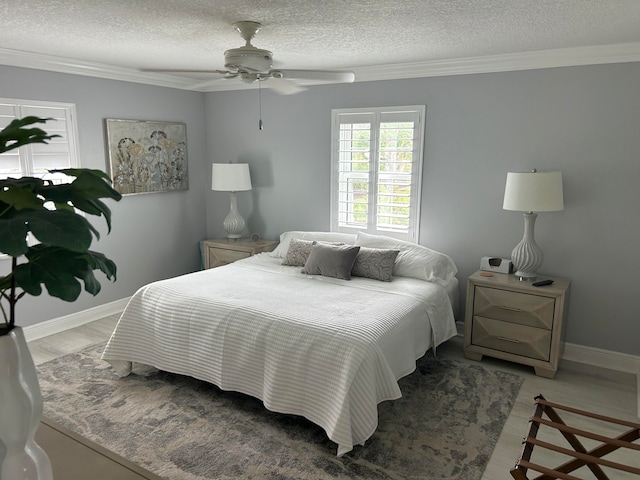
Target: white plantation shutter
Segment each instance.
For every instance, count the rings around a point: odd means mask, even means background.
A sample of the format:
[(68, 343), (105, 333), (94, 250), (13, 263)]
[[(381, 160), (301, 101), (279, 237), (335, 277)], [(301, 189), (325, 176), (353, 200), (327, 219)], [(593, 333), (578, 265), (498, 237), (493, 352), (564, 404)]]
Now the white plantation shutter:
[(69, 180), (66, 176), (59, 174), (49, 174), (47, 170), (67, 168), (75, 168), (79, 166), (77, 153), (76, 130), (74, 123), (75, 109), (74, 104), (22, 100), (0, 99), (0, 129), (4, 128), (14, 119), (29, 116), (35, 116), (52, 119), (43, 124), (34, 124), (28, 127), (38, 127), (52, 135), (56, 134), (61, 136), (50, 140), (47, 144), (34, 143), (0, 154), (0, 178), (31, 176), (49, 179), (57, 183), (63, 183)]
[[(27, 128), (37, 127), (52, 135), (56, 134), (61, 136), (50, 140), (45, 144), (35, 143), (22, 146), (4, 153), (0, 154), (0, 179), (17, 178), (28, 176), (47, 179), (57, 184), (70, 182), (73, 178), (59, 173), (51, 174), (47, 170), (79, 167), (76, 138), (77, 129), (74, 123), (75, 113), (75, 106), (72, 104), (10, 99), (0, 98), (0, 130), (4, 128), (14, 119), (29, 116), (35, 116), (52, 119), (43, 124), (31, 124)], [(28, 241), (30, 245), (34, 245), (38, 241), (29, 234)], [(11, 257), (0, 253), (0, 261), (6, 260)]]
[(419, 209), (421, 193), (424, 123), (424, 106), (366, 109), (341, 109), (332, 111), (332, 149), (331, 226), (333, 231), (356, 233), (360, 231), (391, 236), (417, 242), (419, 231)]

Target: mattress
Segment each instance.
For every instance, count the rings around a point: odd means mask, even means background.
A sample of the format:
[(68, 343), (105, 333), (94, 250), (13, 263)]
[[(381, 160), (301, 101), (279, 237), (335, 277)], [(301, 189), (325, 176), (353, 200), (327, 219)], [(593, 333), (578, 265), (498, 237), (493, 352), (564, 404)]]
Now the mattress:
[(456, 297), (457, 283), (451, 288), (412, 278), (394, 277), (392, 283), (357, 277), (347, 280), (302, 274), (300, 268), (283, 266), (281, 260), (263, 253), (232, 264), (153, 283), (139, 289), (129, 301), (102, 355), (120, 375), (128, 375), (137, 363), (211, 382), (224, 390), (238, 391), (261, 399), (267, 409), (278, 412), (301, 415), (323, 428), (341, 455), (367, 440), (377, 428), (377, 406), (381, 401), (398, 399), (401, 395), (397, 380), (415, 370), (415, 360), (456, 334), (451, 296)]

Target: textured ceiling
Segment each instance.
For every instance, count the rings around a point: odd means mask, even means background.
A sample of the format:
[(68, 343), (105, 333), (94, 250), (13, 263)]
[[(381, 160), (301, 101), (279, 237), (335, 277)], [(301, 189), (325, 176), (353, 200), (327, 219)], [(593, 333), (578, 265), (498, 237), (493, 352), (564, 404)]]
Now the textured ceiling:
[(261, 0), (30, 0), (26, 1), (0, 0), (0, 51), (23, 52), (128, 69), (155, 68), (223, 69), (225, 50), (243, 45), (243, 41), (231, 25), (238, 20), (259, 21), (264, 25), (253, 41), (253, 45), (273, 51), (275, 67), (291, 69), (354, 69), (396, 65), (572, 48), (632, 45), (635, 52), (640, 44), (640, 0)]

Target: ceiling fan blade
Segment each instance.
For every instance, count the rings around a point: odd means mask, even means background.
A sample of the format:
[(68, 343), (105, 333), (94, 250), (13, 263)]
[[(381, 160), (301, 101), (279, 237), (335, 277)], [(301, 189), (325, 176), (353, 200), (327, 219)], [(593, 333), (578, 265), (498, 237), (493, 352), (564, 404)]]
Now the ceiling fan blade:
[(355, 76), (354, 72), (350, 71), (313, 70), (297, 70), (279, 69), (277, 70), (271, 70), (269, 73), (275, 78), (281, 77), (287, 79), (314, 80), (335, 83), (351, 83), (355, 81)]
[(269, 88), (275, 91), (280, 94), (285, 95), (289, 95), (299, 93), (303, 91), (307, 90), (307, 88), (300, 85), (294, 83), (283, 78), (275, 77), (267, 77), (264, 81), (265, 81), (264, 86)]
[(225, 75), (228, 74), (234, 74), (235, 72), (224, 70), (215, 70), (193, 69), (160, 69), (144, 68), (140, 71), (149, 72), (156, 72), (179, 73), (213, 73)]
[(196, 84), (191, 85), (189, 88), (194, 90), (208, 87), (213, 85), (223, 80), (225, 80), (235, 78), (239, 75), (235, 74), (230, 74), (232, 75), (227, 75), (225, 76), (207, 80), (207, 81), (200, 82)]

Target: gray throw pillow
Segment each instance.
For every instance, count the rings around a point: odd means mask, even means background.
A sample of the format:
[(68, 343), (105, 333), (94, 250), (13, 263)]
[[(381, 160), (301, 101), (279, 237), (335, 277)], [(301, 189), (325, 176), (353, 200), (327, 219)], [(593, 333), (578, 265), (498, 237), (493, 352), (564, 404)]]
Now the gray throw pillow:
[(304, 266), (310, 253), (312, 248), (316, 243), (315, 241), (310, 241), (298, 239), (291, 239), (288, 250), (282, 263), (282, 265), (295, 266)]
[(391, 281), (396, 258), (400, 250), (369, 248), (365, 247), (361, 247), (356, 257), (351, 274), (355, 276), (371, 278), (376, 280), (385, 281)]
[(316, 243), (312, 248), (308, 258), (304, 266), (303, 272), (312, 275), (319, 275), (348, 280), (351, 280), (351, 271), (360, 247), (351, 245), (332, 245), (324, 243)]

